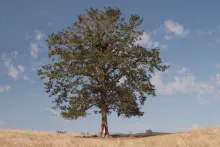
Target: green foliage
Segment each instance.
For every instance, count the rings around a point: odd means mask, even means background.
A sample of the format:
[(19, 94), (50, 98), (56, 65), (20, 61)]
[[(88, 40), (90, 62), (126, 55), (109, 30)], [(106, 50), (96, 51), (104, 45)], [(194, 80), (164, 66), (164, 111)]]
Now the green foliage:
[[(143, 30), (138, 30), (138, 26), (142, 23), (143, 19), (136, 15), (131, 15), (127, 22), (121, 14), (120, 9), (116, 8), (105, 7), (105, 10), (92, 9), (86, 10), (87, 14), (78, 16), (78, 20), (70, 27), (57, 33), (52, 33), (47, 40), (49, 52), (48, 55), (52, 63), (47, 65), (42, 66), (38, 73), (41, 79), (48, 79), (45, 83), (46, 91), (50, 96), (55, 98), (54, 102), (55, 104), (54, 109), (60, 109), (64, 119), (75, 119), (87, 116), (90, 108), (97, 108), (96, 113), (100, 113), (104, 110), (109, 114), (113, 111), (117, 112), (118, 116), (123, 115), (124, 117), (143, 116), (144, 112), (141, 111), (141, 107), (145, 102), (149, 95), (155, 96), (155, 88), (150, 81), (151, 75), (155, 69), (159, 71), (164, 71), (169, 67), (162, 64), (160, 53), (158, 48), (148, 49), (136, 44), (136, 40), (140, 40), (140, 36), (143, 34)], [(120, 83), (120, 78), (126, 77), (124, 82)]]

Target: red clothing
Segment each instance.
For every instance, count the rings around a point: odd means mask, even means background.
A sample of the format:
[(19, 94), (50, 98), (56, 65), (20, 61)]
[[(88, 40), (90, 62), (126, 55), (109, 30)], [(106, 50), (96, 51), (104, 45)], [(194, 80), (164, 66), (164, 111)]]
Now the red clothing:
[(101, 129), (101, 133), (103, 133), (105, 128), (105, 124), (102, 124)]

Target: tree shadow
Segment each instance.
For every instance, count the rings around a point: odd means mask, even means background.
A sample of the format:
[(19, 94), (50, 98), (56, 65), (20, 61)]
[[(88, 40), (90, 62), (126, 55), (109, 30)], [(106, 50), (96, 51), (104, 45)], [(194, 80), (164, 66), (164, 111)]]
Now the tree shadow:
[[(156, 136), (159, 136), (173, 134), (171, 133), (160, 133), (162, 134), (158, 134), (144, 135), (119, 135), (113, 134), (107, 137), (103, 137), (106, 138), (144, 138)], [(99, 135), (85, 135), (83, 136), (77, 136), (77, 138), (104, 138)]]

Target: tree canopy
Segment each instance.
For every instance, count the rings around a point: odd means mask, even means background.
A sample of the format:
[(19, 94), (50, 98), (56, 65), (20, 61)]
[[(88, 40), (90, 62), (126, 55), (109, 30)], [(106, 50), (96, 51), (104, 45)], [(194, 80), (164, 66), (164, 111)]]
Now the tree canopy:
[(51, 64), (44, 65), (37, 71), (41, 79), (48, 79), (45, 83), (46, 92), (50, 94), (54, 99), (55, 106), (52, 108), (61, 110), (61, 116), (66, 119), (76, 119), (80, 117), (88, 116), (88, 112), (92, 107), (97, 109), (93, 112), (102, 114), (102, 122), (107, 122), (107, 115), (114, 111), (120, 116), (128, 117), (137, 116), (143, 116), (144, 112), (140, 110), (148, 96), (155, 96), (155, 86), (151, 84), (150, 79), (155, 70), (164, 72), (169, 66), (163, 64), (160, 55), (159, 48), (148, 49), (137, 44), (143, 34), (144, 30), (137, 30), (142, 23), (143, 19), (137, 15), (131, 15), (127, 21), (122, 15), (119, 8), (104, 7), (104, 10), (95, 9), (91, 8), (84, 14), (79, 15), (77, 20), (73, 25), (66, 29), (50, 35), (46, 41), (48, 45), (48, 56), (51, 60)]

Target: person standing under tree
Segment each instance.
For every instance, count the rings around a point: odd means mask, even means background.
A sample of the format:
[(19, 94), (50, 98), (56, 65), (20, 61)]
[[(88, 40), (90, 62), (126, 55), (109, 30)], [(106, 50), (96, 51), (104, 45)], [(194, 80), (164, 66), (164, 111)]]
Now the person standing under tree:
[(101, 126), (101, 136), (104, 137), (105, 137), (106, 124), (104, 121)]

